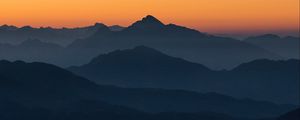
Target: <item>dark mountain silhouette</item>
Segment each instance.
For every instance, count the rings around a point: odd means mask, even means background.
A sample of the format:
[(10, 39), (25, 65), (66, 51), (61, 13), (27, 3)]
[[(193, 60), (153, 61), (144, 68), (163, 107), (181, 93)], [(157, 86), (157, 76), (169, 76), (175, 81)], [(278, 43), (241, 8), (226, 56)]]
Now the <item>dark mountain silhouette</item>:
[[(239, 117), (248, 117), (252, 118), (269, 117), (277, 116), (295, 108), (294, 106), (278, 105), (273, 103), (250, 100), (235, 99), (235, 98), (214, 93), (201, 94), (201, 93), (178, 90), (148, 89), (118, 88), (120, 87), (97, 85), (83, 78), (75, 75), (65, 70), (52, 65), (41, 63), (27, 63), (20, 61), (12, 62), (4, 61), (0, 61), (0, 92), (1, 102), (6, 101), (12, 101), (13, 103), (17, 103), (17, 107), (22, 110), (23, 106), (31, 108), (39, 108), (56, 111), (60, 109), (64, 110), (67, 105), (66, 109), (78, 115), (83, 115), (92, 114), (96, 111), (101, 111), (101, 108), (108, 112), (117, 110), (121, 111), (125, 111), (126, 115), (135, 111), (125, 107), (130, 107), (141, 111), (158, 113), (159, 112), (201, 112), (206, 111), (232, 115)], [(109, 107), (112, 105), (105, 105), (110, 104), (125, 106), (120, 108), (116, 107)], [(82, 100), (86, 101), (95, 101), (96, 103), (89, 102), (80, 104)], [(85, 114), (86, 108), (88, 111), (90, 106), (92, 110), (86, 114)], [(116, 111), (120, 116), (125, 115), (117, 111)], [(116, 112), (112, 112), (113, 116)], [(76, 108), (72, 108), (73, 105)], [(109, 115), (110, 113), (104, 114)]]
[(25, 40), (30, 39), (38, 39), (43, 41), (44, 42), (54, 43), (65, 46), (73, 42), (74, 40), (88, 37), (96, 32), (99, 28), (103, 26), (103, 24), (99, 23), (94, 24), (96, 25), (91, 26), (75, 28), (60, 28), (62, 29), (48, 27), (34, 28), (30, 26), (26, 26), (18, 28), (19, 27), (5, 25), (1, 26), (0, 27), (0, 43), (19, 44)]
[(282, 57), (255, 46), (238, 40), (210, 35), (191, 29), (173, 24), (164, 25), (164, 24), (154, 17), (149, 15), (141, 20), (134, 23), (124, 30), (115, 32), (111, 31), (99, 31), (90, 37), (86, 39), (77, 40), (67, 48), (78, 54), (77, 56), (69, 57), (68, 64), (81, 64), (72, 60), (87, 61), (101, 53), (106, 53), (118, 49), (126, 49), (141, 45), (148, 46), (159, 50), (169, 55), (183, 58), (193, 62), (201, 63), (211, 68), (231, 68), (241, 63), (260, 58), (264, 58), (277, 59)]
[(258, 46), (270, 51), (278, 54), (286, 58), (292, 58), (299, 59), (300, 49), (299, 43), (300, 45), (300, 38), (298, 37), (292, 37), (290, 36), (286, 37), (282, 37), (275, 35), (270, 34), (267, 34), (259, 36), (251, 37), (250, 37), (244, 40), (247, 42)]
[(265, 60), (258, 60), (243, 64), (229, 71), (213, 71), (202, 65), (186, 61), (182, 59), (169, 56), (162, 53), (154, 49), (143, 46), (139, 46), (132, 49), (122, 50), (118, 50), (107, 54), (103, 54), (93, 59), (89, 63), (79, 67), (71, 67), (70, 70), (79, 75), (83, 76), (100, 84), (116, 85), (124, 87), (147, 87), (156, 88), (179, 89), (183, 89), (204, 92), (217, 92), (244, 98), (249, 97), (255, 99), (266, 100), (281, 103), (292, 103), (297, 104), (299, 99), (299, 65), (300, 65), (298, 60), (279, 61)]
[(125, 30), (128, 31), (135, 31), (139, 32), (139, 31), (156, 32), (154, 31), (159, 32), (155, 30), (158, 30), (163, 29), (165, 25), (160, 21), (154, 17), (149, 15), (147, 16), (141, 20), (134, 23)]
[(299, 104), (300, 96), (299, 97), (300, 91), (299, 92), (300, 77), (299, 79), (300, 73), (300, 61), (294, 59), (282, 61), (275, 61), (263, 59), (264, 60), (256, 60), (248, 63), (242, 64), (229, 72), (230, 78), (235, 86), (234, 88), (228, 88), (232, 91), (236, 91), (237, 89), (245, 93), (239, 92), (235, 92), (235, 96), (243, 95), (247, 94), (247, 96), (251, 98), (256, 97), (260, 99), (268, 100), (281, 103), (288, 103)]
[[(199, 64), (191, 63), (179, 58), (168, 56), (160, 52), (148, 47), (143, 46), (139, 46), (132, 49), (122, 51), (118, 50), (107, 54), (101, 55), (95, 58), (88, 64), (81, 67), (74, 67), (69, 69), (74, 72), (87, 77), (93, 80), (99, 80), (98, 83), (105, 84), (111, 84), (118, 85), (126, 87), (160, 87), (169, 88), (190, 87), (189, 85), (185, 86), (183, 84), (187, 81), (191, 82), (192, 78), (197, 78), (197, 79), (193, 80), (196, 84), (199, 78), (196, 77), (200, 77), (198, 73), (202, 73), (202, 75), (210, 74), (213, 72), (206, 67)], [(115, 77), (112, 76), (113, 73)]]
[(139, 39), (145, 39), (144, 37), (156, 37), (165, 39), (177, 37), (193, 38), (194, 37), (204, 37), (209, 36), (196, 30), (187, 28), (186, 27), (178, 26), (174, 24), (170, 24), (166, 25), (153, 16), (149, 15), (148, 15), (141, 20), (134, 23), (123, 31), (121, 34), (125, 36), (136, 36), (143, 37)]
[(299, 120), (300, 118), (300, 109), (295, 109), (297, 110), (294, 110), (283, 115), (278, 118), (277, 120)]

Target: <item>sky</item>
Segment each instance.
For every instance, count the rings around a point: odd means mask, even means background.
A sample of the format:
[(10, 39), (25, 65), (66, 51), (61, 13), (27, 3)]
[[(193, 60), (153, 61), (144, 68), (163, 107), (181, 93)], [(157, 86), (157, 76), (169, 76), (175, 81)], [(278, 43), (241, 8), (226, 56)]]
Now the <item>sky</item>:
[(151, 15), (155, 16), (163, 22), (167, 24), (172, 23), (196, 29), (203, 32), (228, 35), (248, 35), (255, 34), (272, 33), (284, 35), (299, 35), (299, 0), (0, 0), (0, 25), (4, 24), (20, 26), (30, 25), (34, 27), (49, 26), (58, 28), (63, 27), (77, 27), (91, 25), (97, 22), (103, 23), (107, 25), (117, 25), (127, 26), (147, 15)]

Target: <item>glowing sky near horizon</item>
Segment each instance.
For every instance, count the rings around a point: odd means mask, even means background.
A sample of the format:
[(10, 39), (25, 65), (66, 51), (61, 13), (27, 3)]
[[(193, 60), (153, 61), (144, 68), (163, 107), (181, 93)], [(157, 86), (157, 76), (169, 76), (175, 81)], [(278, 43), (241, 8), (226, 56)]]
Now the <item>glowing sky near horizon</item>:
[(287, 34), (298, 34), (299, 28), (299, 0), (0, 0), (0, 24), (6, 24), (19, 26), (30, 25), (36, 27), (46, 26), (59, 27), (72, 27), (85, 26), (100, 22), (109, 25), (119, 24), (120, 25), (127, 26), (136, 21), (149, 14), (155, 16), (165, 23), (173, 23), (197, 29), (201, 31), (213, 33), (235, 34), (254, 33), (264, 33), (269, 32)]

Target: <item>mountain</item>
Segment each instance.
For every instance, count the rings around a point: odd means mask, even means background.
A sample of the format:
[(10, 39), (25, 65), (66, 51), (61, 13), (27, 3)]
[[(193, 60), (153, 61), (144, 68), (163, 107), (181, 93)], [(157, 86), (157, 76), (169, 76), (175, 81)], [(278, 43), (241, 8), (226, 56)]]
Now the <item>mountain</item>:
[(40, 40), (36, 39), (28, 39), (17, 45), (4, 44), (0, 44), (0, 59), (5, 59), (14, 61), (17, 60), (21, 60), (30, 62), (41, 61), (46, 61), (49, 63), (57, 64), (61, 64), (61, 63), (64, 58), (66, 54), (64, 47), (61, 46), (54, 43), (44, 42)]
[(5, 25), (0, 26), (0, 43), (19, 44), (25, 40), (30, 39), (38, 39), (43, 41), (44, 42), (55, 43), (60, 45), (65, 46), (73, 42), (74, 40), (79, 39), (85, 38), (95, 33), (98, 29), (98, 28), (103, 27), (103, 24), (99, 23), (94, 24), (96, 25), (91, 26), (75, 28), (60, 28), (62, 29), (48, 27), (34, 28), (30, 26), (24, 26), (19, 28), (15, 26), (11, 26)]
[[(300, 77), (299, 79), (300, 73), (300, 61), (295, 59), (274, 61), (272, 60), (263, 59), (261, 60), (257, 60), (250, 62), (242, 64), (227, 73), (228, 76), (232, 76), (227, 78), (232, 80), (232, 84), (234, 84), (234, 88), (228, 88), (228, 91), (232, 90), (234, 94), (231, 95), (235, 96), (246, 95), (251, 98), (255, 97), (264, 100), (270, 100), (279, 103), (286, 103), (299, 104), (300, 96), (299, 97), (300, 91), (299, 92)], [(243, 93), (239, 92), (236, 92), (237, 88), (239, 91), (243, 91)]]
[(300, 42), (300, 38), (298, 37), (290, 37), (292, 36), (285, 37), (281, 37), (276, 35), (270, 34), (266, 34), (260, 36), (250, 37), (244, 40), (244, 41), (263, 48), (274, 53), (276, 53), (286, 58), (290, 58), (299, 59), (300, 57), (299, 58), (300, 50), (299, 52), (300, 47), (299, 46)]
[(190, 85), (184, 85), (186, 81), (197, 83), (197, 79), (201, 79), (199, 75), (203, 75), (212, 74), (213, 72), (206, 67), (199, 64), (193, 63), (188, 62), (182, 59), (169, 56), (162, 53), (154, 49), (144, 46), (139, 46), (132, 49), (124, 50), (117, 50), (113, 52), (106, 54), (101, 55), (95, 58), (88, 64), (84, 65), (80, 67), (74, 67), (70, 68), (70, 70), (81, 75), (86, 77), (92, 80), (96, 80), (99, 84), (110, 84), (117, 85), (125, 87), (156, 87), (171, 88), (190, 87)]
[(153, 16), (149, 15), (145, 17), (129, 26), (129, 27), (123, 30), (121, 34), (125, 36), (131, 35), (129, 36), (143, 37), (139, 39), (141, 39), (145, 37), (156, 37), (161, 38), (161, 37), (165, 39), (169, 38), (180, 37), (188, 38), (199, 37), (206, 37), (207, 35), (196, 30), (180, 26), (174, 24), (170, 24), (166, 25), (156, 18)]
[(211, 70), (203, 65), (191, 62), (178, 58), (169, 56), (154, 49), (144, 46), (139, 46), (132, 49), (120, 50), (100, 55), (91, 60), (88, 64), (76, 67), (70, 67), (69, 70), (77, 74), (94, 81), (99, 84), (115, 85), (125, 87), (140, 88), (138, 87), (154, 88), (177, 89), (183, 89), (202, 92), (215, 92), (222, 93), (236, 97), (242, 98), (249, 97), (255, 99), (271, 101), (279, 103), (285, 103), (298, 104), (299, 94), (299, 60), (276, 61), (268, 60), (257, 60), (239, 65), (239, 66), (231, 70), (223, 71), (217, 71)]
[(179, 57), (194, 62), (203, 64), (214, 69), (225, 69), (232, 68), (242, 63), (261, 58), (280, 59), (280, 56), (248, 43), (230, 38), (220, 37), (202, 33), (196, 30), (172, 24), (164, 24), (156, 18), (150, 15), (134, 23), (121, 31), (99, 31), (87, 38), (74, 41), (68, 48), (70, 51), (77, 53), (77, 56), (69, 57), (68, 64), (83, 64), (77, 61), (86, 61), (102, 53), (106, 53), (118, 49), (126, 49), (142, 45), (152, 47), (169, 55)]
[[(74, 53), (63, 46), (65, 42), (71, 42), (76, 39), (77, 39), (84, 34), (90, 36), (86, 33), (91, 34), (97, 31), (104, 33), (103, 32), (104, 29), (109, 31), (108, 27), (101, 23), (96, 23), (95, 25), (86, 27), (70, 29), (68, 28), (57, 29), (48, 27), (46, 28), (33, 28), (29, 26), (26, 26), (19, 28), (12, 26), (2, 26), (2, 29), (0, 29), (0, 40), (8, 40), (9, 42), (0, 43), (0, 59), (12, 60), (13, 61), (17, 60), (21, 60), (29, 62), (45, 62), (65, 67), (68, 66), (67, 61), (69, 60), (68, 56), (73, 56)], [(2, 33), (4, 36), (17, 37), (17, 38), (13, 40), (17, 40), (19, 41), (14, 41), (9, 38), (7, 39), (5, 38), (1, 39), (1, 35)], [(15, 28), (17, 29), (8, 29), (8, 27)], [(15, 44), (9, 44), (13, 42)], [(35, 39), (40, 38), (42, 39)]]
[(164, 24), (160, 21), (154, 17), (150, 15), (147, 16), (141, 20), (134, 23), (125, 30), (127, 31), (131, 31), (129, 30), (136, 31), (141, 31), (139, 30), (146, 31), (155, 32), (155, 30), (159, 30), (164, 28)]
[(215, 36), (200, 32), (196, 30), (173, 24), (165, 24), (153, 16), (149, 15), (144, 18), (134, 23), (128, 27), (112, 26), (107, 26), (101, 23), (97, 23), (93, 26), (74, 28), (62, 28), (60, 29), (48, 27), (34, 28), (29, 26), (25, 26), (20, 28), (13, 26), (4, 25), (0, 27), (0, 44), (5, 43), (12, 44), (17, 50), (21, 43), (29, 39), (37, 39), (45, 43), (57, 44), (65, 48), (61, 48), (45, 50), (34, 49), (37, 55), (32, 56), (24, 51), (20, 52), (10, 52), (16, 50), (6, 49), (8, 47), (1, 48), (4, 52), (0, 59), (35, 61), (45, 62), (57, 65), (63, 67), (77, 65), (81, 65), (88, 62), (97, 55), (107, 53), (118, 49), (122, 50), (142, 45), (151, 47), (163, 52), (171, 56), (179, 57), (193, 62), (202, 64), (212, 69), (231, 69), (242, 63), (251, 61), (257, 59), (261, 59), (265, 58), (270, 59), (284, 59), (282, 56), (252, 44), (231, 38)]
[[(137, 110), (154, 113), (167, 112), (185, 112), (195, 113), (204, 111), (231, 115), (239, 117), (243, 117), (256, 118), (277, 116), (295, 108), (294, 106), (279, 105), (274, 103), (250, 100), (236, 99), (231, 97), (213, 93), (201, 93), (178, 90), (149, 89), (143, 88), (123, 88), (111, 86), (98, 85), (61, 68), (51, 65), (43, 63), (27, 63), (20, 61), (13, 62), (5, 61), (0, 61), (0, 94), (2, 105), (6, 105), (6, 101), (13, 103), (12, 108), (14, 110), (14, 106), (22, 110), (26, 110), (26, 108), (39, 109), (45, 109), (47, 114), (48, 110), (56, 112), (61, 110), (67, 112), (70, 110), (70, 115), (75, 113), (82, 116), (92, 114), (98, 111), (107, 111), (106, 115), (114, 115), (116, 112), (119, 115), (131, 115), (127, 112), (133, 113)], [(111, 111), (115, 111), (116, 110), (120, 110), (115, 112), (109, 113)], [(91, 109), (91, 112), (86, 111)], [(123, 114), (123, 109), (126, 114)], [(117, 105), (114, 107), (110, 105)]]
[(297, 110), (294, 110), (283, 115), (278, 118), (277, 120), (299, 120), (300, 118), (300, 109), (295, 109)]
[(0, 25), (0, 31), (14, 30), (19, 29), (17, 27), (13, 26), (6, 25), (2, 25), (1, 27)]

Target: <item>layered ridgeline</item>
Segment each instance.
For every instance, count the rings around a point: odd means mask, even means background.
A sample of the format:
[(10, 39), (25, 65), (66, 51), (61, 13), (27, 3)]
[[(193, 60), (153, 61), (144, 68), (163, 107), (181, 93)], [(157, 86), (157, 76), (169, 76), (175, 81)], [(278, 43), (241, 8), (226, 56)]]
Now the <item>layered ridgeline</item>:
[(134, 23), (121, 31), (113, 32), (107, 27), (100, 28), (94, 35), (86, 39), (77, 40), (68, 47), (78, 55), (71, 59), (86, 61), (100, 53), (104, 53), (118, 49), (123, 49), (130, 48), (135, 46), (144, 45), (157, 49), (169, 55), (183, 58), (190, 61), (200, 63), (212, 68), (231, 68), (241, 63), (260, 58), (264, 58), (277, 59), (281, 57), (275, 53), (272, 53), (266, 50), (251, 44), (230, 38), (220, 37), (207, 34), (188, 28), (172, 24), (165, 24), (154, 17), (149, 15), (141, 20)]
[(242, 98), (248, 97), (253, 99), (273, 101), (279, 103), (287, 103), (298, 104), (299, 98), (299, 74), (300, 65), (299, 60), (273, 61), (271, 60), (257, 60), (239, 65), (239, 66), (231, 70), (225, 71), (214, 71), (200, 64), (194, 63), (178, 58), (169, 56), (163, 53), (151, 48), (143, 46), (139, 46), (132, 49), (122, 50), (118, 50), (105, 54), (100, 55), (91, 60), (89, 63), (78, 67), (70, 67), (69, 70), (79, 75), (83, 76), (100, 84), (115, 85), (125, 87), (141, 88), (139, 87), (154, 88), (179, 89), (183, 89), (204, 92), (216, 92)]
[[(55, 37), (54, 33), (48, 32), (37, 34), (38, 35), (43, 35), (45, 34), (49, 36), (49, 40), (44, 37), (33, 36), (31, 37), (19, 35), (18, 32), (4, 32), (0, 30), (0, 41), (9, 40), (4, 37), (2, 39), (1, 36), (10, 35), (14, 37), (18, 37), (23, 38), (19, 44), (13, 45), (0, 44), (0, 59), (33, 61), (40, 61), (62, 66), (78, 65), (86, 63), (97, 55), (113, 51), (117, 49), (126, 49), (141, 45), (145, 45), (156, 49), (169, 55), (179, 57), (194, 62), (202, 64), (210, 68), (217, 69), (227, 69), (232, 68), (242, 63), (264, 58), (271, 59), (281, 59), (288, 58), (290, 55), (279, 54), (282, 52), (272, 51), (250, 43), (230, 38), (215, 36), (204, 33), (188, 28), (172, 24), (165, 24), (161, 22), (153, 16), (148, 16), (134, 23), (128, 27), (124, 28), (119, 26), (113, 26), (109, 27), (102, 24), (97, 24), (93, 26), (83, 28), (79, 30), (81, 32), (71, 32), (76, 36), (83, 36), (81, 37), (72, 37), (72, 35), (62, 32), (65, 29), (58, 29), (57, 32), (71, 38), (60, 37), (62, 38)], [(54, 48), (56, 49), (46, 47), (42, 48), (37, 45), (31, 45), (31, 47), (23, 47), (22, 42), (27, 42), (28, 37), (30, 39), (38, 39), (44, 44), (60, 43), (58, 42), (68, 43), (72, 43), (66, 47)], [(5, 31), (19, 31), (26, 28), (7, 28), (7, 26), (1, 28)], [(29, 27), (25, 30), (34, 31), (46, 31), (45, 28), (36, 29)], [(298, 51), (291, 50), (291, 55)], [(23, 35), (31, 35), (31, 32), (25, 33)], [(57, 31), (52, 29), (48, 28), (51, 31)], [(93, 31), (91, 32), (83, 32), (85, 31)]]
[[(0, 26), (0, 43), (19, 44), (24, 41), (28, 39), (39, 39), (43, 41), (44, 42), (54, 43), (65, 46), (73, 42), (74, 40), (88, 37), (95, 33), (98, 29), (99, 28), (103, 26), (103, 24), (99, 23), (97, 23), (92, 26), (73, 28), (54, 28), (48, 27), (34, 28), (30, 26), (18, 27), (14, 26), (4, 25)], [(119, 26), (112, 26), (110, 27), (112, 31), (118, 31), (123, 29), (123, 27)]]
[(34, 119), (42, 119), (46, 118), (52, 120), (67, 120), (71, 119), (76, 120), (108, 119), (115, 120), (133, 120), (137, 119), (154, 120), (165, 119), (188, 120), (196, 120), (208, 118), (219, 120), (231, 120), (234, 118), (226, 116), (228, 115), (240, 118), (254, 118), (275, 117), (287, 112), (295, 108), (295, 106), (280, 105), (268, 102), (264, 102), (247, 99), (239, 99), (215, 93), (207, 93), (205, 94), (180, 90), (145, 89), (122, 88), (111, 86), (98, 85), (86, 79), (73, 74), (65, 70), (52, 65), (41, 63), (27, 63), (20, 61), (12, 62), (4, 61), (0, 61), (0, 106), (0, 119), (15, 120), (19, 117)]
[(250, 37), (244, 40), (244, 41), (258, 46), (263, 48), (267, 50), (278, 54), (281, 56), (288, 58), (292, 58), (299, 59), (300, 57), (300, 39), (296, 37), (292, 37), (290, 36), (286, 37), (282, 37), (275, 35), (270, 34), (266, 34), (260, 36)]

